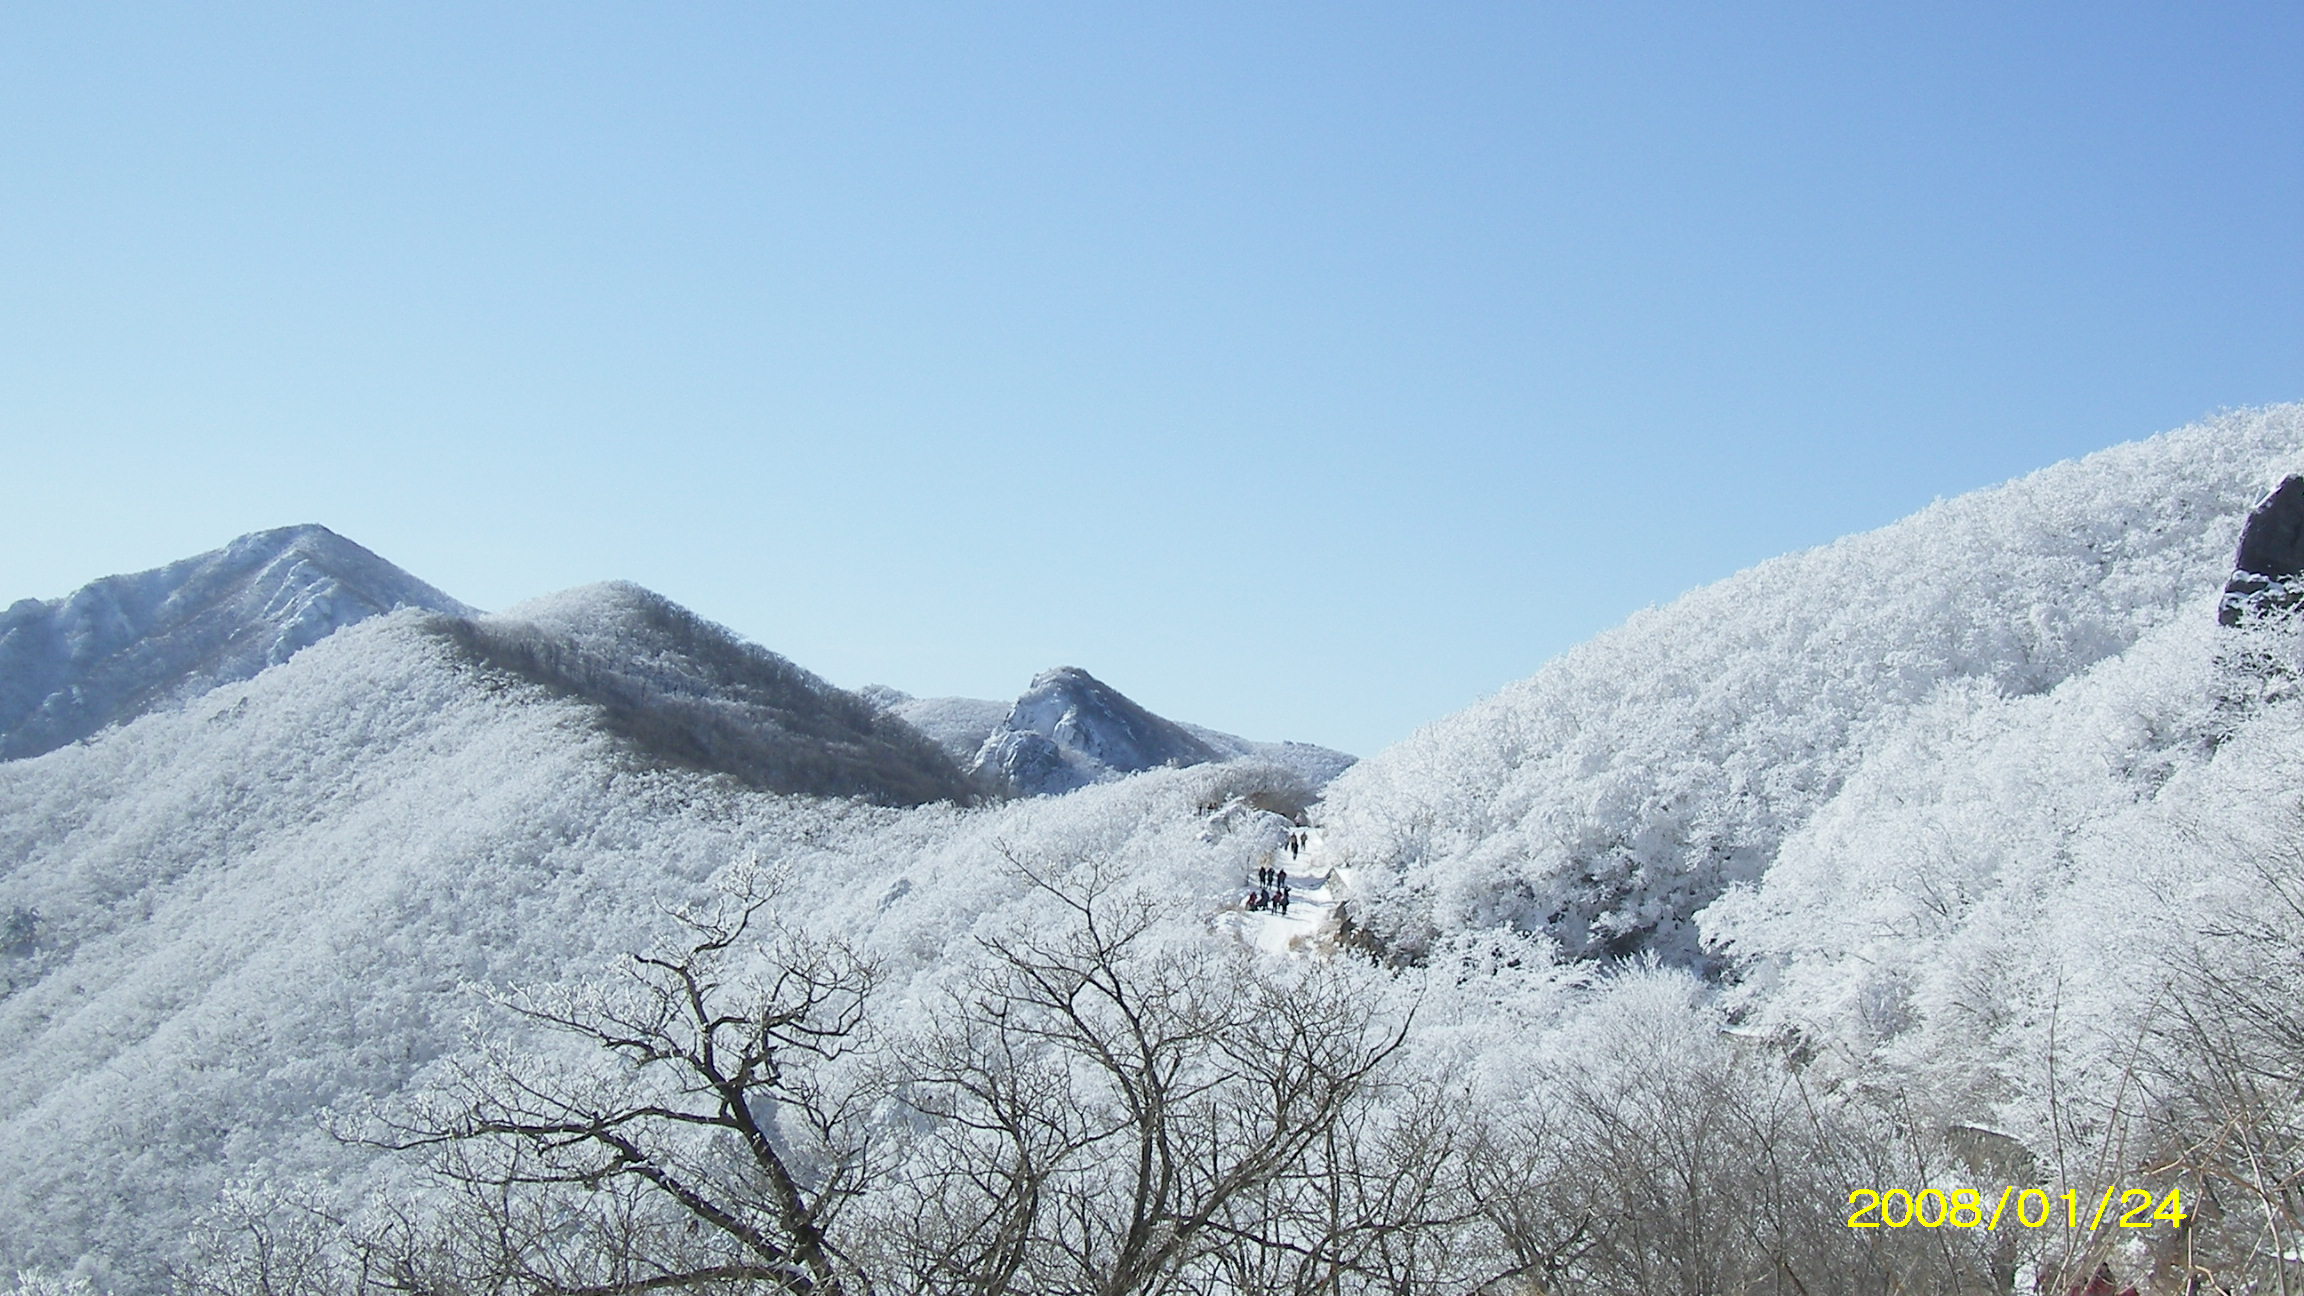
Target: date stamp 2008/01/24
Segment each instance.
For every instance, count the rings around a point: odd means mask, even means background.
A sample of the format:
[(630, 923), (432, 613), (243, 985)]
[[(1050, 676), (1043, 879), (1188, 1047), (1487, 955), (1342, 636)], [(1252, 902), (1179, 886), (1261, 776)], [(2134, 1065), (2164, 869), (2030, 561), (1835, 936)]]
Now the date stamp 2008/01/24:
[(2094, 1230), (2109, 1223), (2122, 1228), (2180, 1227), (2186, 1217), (2179, 1188), (2170, 1188), (2163, 1197), (2141, 1188), (2107, 1187), (2100, 1198), (2090, 1201), (2074, 1190), (2052, 1195), (2047, 1189), (2005, 1187), (1993, 1202), (1976, 1189), (1851, 1190), (1848, 1228), (1952, 1227), (1996, 1230), (2006, 1223), (2026, 1228), (2060, 1227)]

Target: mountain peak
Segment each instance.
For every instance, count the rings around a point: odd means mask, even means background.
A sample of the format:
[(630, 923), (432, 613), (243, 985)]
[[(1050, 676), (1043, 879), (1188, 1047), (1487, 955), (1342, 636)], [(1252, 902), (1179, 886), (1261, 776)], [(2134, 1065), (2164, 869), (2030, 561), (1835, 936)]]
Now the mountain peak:
[(1224, 755), (1174, 722), (1155, 715), (1079, 667), (1061, 666), (1039, 673), (978, 751), (974, 768), (995, 773), (1018, 790), (1033, 794), (1054, 793), (1161, 766), (1189, 766), (1222, 759)]
[(323, 526), (304, 524), (246, 534), (218, 549), (147, 571), (106, 577), (57, 600), (22, 599), (0, 613), (0, 759), (38, 755), (155, 709), (173, 706), (222, 684), (246, 679), (348, 624), (404, 606), (465, 615), (473, 610)]

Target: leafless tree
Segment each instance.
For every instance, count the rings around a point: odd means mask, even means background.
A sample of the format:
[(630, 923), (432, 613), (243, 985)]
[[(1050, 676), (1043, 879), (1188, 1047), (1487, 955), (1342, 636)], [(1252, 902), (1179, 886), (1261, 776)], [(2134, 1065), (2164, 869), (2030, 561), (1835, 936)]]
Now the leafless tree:
[(2248, 848), (2227, 841), (2221, 854), (2246, 856), (2259, 882), (2254, 905), (2209, 924), (2202, 939), (2180, 966), (2162, 1028), (2158, 1061), (2161, 1169), (2198, 1185), (2186, 1198), (2194, 1214), (2175, 1262), (2232, 1290), (2294, 1293), (2304, 1287), (2304, 1119), (2304, 845), (2298, 845), (2304, 812), (2291, 808), (2282, 839)]
[(943, 999), (901, 1006), (872, 999), (875, 971), (855, 953), (769, 922), (770, 892), (747, 888), (714, 913), (681, 917), (682, 938), (602, 983), (498, 997), (533, 1032), (500, 1034), (431, 1099), (401, 1110), (366, 1137), (426, 1157), (438, 1189), (346, 1224), (338, 1259), (296, 1257), (315, 1214), (242, 1230), (271, 1249), (204, 1288), (221, 1296), (619, 1296), (779, 1292), (821, 1296), (1214, 1296), (1219, 1293), (1555, 1296), (1673, 1291), (1716, 1293), (2006, 1290), (2005, 1275), (1940, 1229), (1857, 1236), (1844, 1227), (1848, 1186), (1922, 1182), (1929, 1169), (1808, 1095), (1780, 1057), (1727, 1044), (1664, 1056), (1613, 1056), (1589, 1072), (1529, 1076), (1549, 1094), (1514, 1125), (1463, 1107), (1437, 1076), (1400, 1074), (1412, 1015), (1378, 968), (1351, 960), (1274, 961), (1125, 891), (1093, 866), (1057, 878), (1018, 863), (1039, 900), (1038, 921), (976, 943)]
[[(514, 992), (498, 1002), (579, 1054), (563, 1060), (532, 1044), (493, 1043), (436, 1098), (387, 1121), (370, 1142), (431, 1155), (435, 1174), (457, 1190), (444, 1223), (386, 1232), (367, 1246), (375, 1285), (428, 1292), (444, 1288), (583, 1296), (675, 1290), (769, 1290), (813, 1296), (838, 1296), (859, 1287), (856, 1270), (838, 1240), (842, 1212), (869, 1181), (868, 1092), (836, 1080), (837, 1064), (859, 1044), (874, 969), (844, 946), (800, 936), (766, 920), (773, 892), (748, 883), (714, 912), (676, 914), (684, 936), (667, 950), (631, 957), (622, 975), (604, 984)], [(458, 1252), (452, 1268), (430, 1259), (446, 1249)]]
[[(890, 1261), (905, 1289), (928, 1292), (1125, 1294), (1214, 1290), (1291, 1264), (1329, 1284), (1367, 1264), (1351, 1241), (1364, 1222), (1334, 1218), (1336, 1201), (1315, 1191), (1320, 1178), (1352, 1170), (1338, 1149), (1360, 1135), (1384, 1065), (1403, 1043), (1406, 1019), (1389, 1021), (1333, 967), (1309, 966), (1278, 975), (1236, 944), (1166, 937), (1154, 907), (1119, 896), (1103, 877), (1068, 887), (1018, 866), (1065, 920), (1038, 934), (984, 940), (982, 963), (929, 1034), (901, 1089), (923, 1132), (909, 1164)], [(1364, 1193), (1356, 1205), (1374, 1211), (1385, 1203)]]
[(1483, 1201), (1512, 1265), (1489, 1292), (1634, 1296), (1667, 1291), (1715, 1296), (2007, 1292), (2010, 1278), (1976, 1229), (1849, 1229), (1849, 1188), (1944, 1183), (1938, 1151), (1902, 1113), (1871, 1111), (1813, 1095), (1773, 1047), (1712, 1041), (1711, 1045), (1612, 1057), (1605, 1069), (1574, 1069), (1530, 1078), (1544, 1095), (1510, 1127), (1490, 1129), (1473, 1153)]

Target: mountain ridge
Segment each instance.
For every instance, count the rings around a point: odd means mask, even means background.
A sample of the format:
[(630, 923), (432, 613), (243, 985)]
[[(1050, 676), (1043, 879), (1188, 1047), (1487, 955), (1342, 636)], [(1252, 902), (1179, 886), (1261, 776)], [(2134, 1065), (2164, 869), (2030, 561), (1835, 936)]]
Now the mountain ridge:
[(942, 800), (964, 805), (980, 799), (980, 789), (933, 741), (858, 697), (652, 591), (627, 582), (608, 582), (561, 592), (490, 616), (440, 618), (431, 627), (472, 658), (591, 705), (609, 730), (655, 758), (730, 776), (761, 790), (825, 796), (857, 796), (891, 806)]
[[(1502, 1127), (1563, 1096), (1534, 1086), (1565, 1058), (1598, 1094), (1654, 1064), (1678, 1084), (1698, 1046), (1759, 1066), (1797, 1057), (1804, 1094), (1896, 1093), (1916, 1134), (1965, 1122), (2040, 1153), (2071, 1139), (2073, 1100), (2117, 1106), (2142, 1022), (2185, 940), (2263, 893), (2252, 865), (2292, 847), (2304, 818), (2304, 642), (2292, 620), (2221, 628), (2214, 613), (2246, 517), (2274, 481), (2304, 465), (2304, 405), (2243, 413), (2066, 464), (1750, 570), (1641, 615), (1345, 773), (1296, 836), (1281, 774), (1257, 760), (1153, 768), (1064, 793), (966, 806), (775, 790), (621, 732), (602, 713), (628, 705), (711, 742), (724, 705), (774, 715), (790, 684), (793, 731), (893, 705), (886, 689), (849, 696), (637, 586), (584, 587), (487, 617), (407, 608), (345, 627), (273, 668), (35, 758), (0, 763), (0, 1165), (0, 1268), (73, 1266), (125, 1296), (164, 1291), (179, 1249), (237, 1183), (357, 1204), (395, 1172), (388, 1157), (327, 1138), (317, 1113), (397, 1097), (527, 1038), (461, 1034), (475, 987), (581, 984), (731, 876), (779, 876), (781, 916), (870, 957), (904, 1012), (969, 979), (969, 952), (1055, 933), (1072, 897), (1105, 894), (1165, 915), (1180, 954), (1238, 953), (1246, 881), (1276, 861), (1352, 906), (1354, 948), (1392, 956), (1369, 974), (1414, 1004), (1400, 1047), (1456, 1114)], [(1595, 1035), (1579, 1006), (1631, 1004), (1627, 1027)], [(952, 709), (954, 724), (1005, 724), (1016, 705)], [(1018, 724), (1054, 739), (1064, 708), (1036, 706)]]
[(1040, 672), (1014, 702), (955, 697), (917, 698), (884, 685), (866, 686), (859, 694), (928, 734), (951, 755), (994, 784), (1022, 795), (1052, 795), (1150, 769), (1252, 758), (1278, 764), (1316, 791), (1357, 759), (1348, 754), (1301, 742), (1261, 742), (1155, 714), (1081, 668), (1063, 665)]

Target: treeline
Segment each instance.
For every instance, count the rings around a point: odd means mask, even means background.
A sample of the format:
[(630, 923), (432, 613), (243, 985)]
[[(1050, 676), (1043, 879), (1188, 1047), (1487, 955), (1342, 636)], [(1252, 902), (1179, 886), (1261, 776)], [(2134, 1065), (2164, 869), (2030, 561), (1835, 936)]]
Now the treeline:
[(599, 590), (601, 634), (499, 618), (439, 617), (434, 628), (473, 660), (593, 705), (607, 727), (650, 757), (680, 766), (727, 774), (756, 789), (785, 793), (862, 798), (882, 805), (911, 806), (937, 801), (971, 804), (987, 794), (940, 747), (912, 727), (786, 660), (633, 585)]

